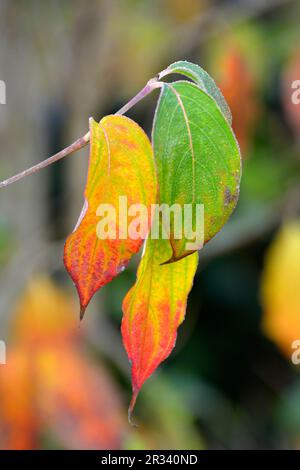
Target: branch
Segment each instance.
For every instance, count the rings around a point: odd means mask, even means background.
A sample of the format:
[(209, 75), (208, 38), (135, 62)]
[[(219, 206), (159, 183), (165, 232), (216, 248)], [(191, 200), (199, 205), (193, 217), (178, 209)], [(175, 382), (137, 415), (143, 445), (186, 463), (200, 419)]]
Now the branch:
[(145, 87), (126, 104), (118, 111), (114, 114), (119, 115), (121, 115), (125, 113), (130, 109), (136, 104), (149, 94), (156, 88), (160, 88), (163, 84), (158, 81), (162, 72), (160, 72), (157, 76), (149, 80)]
[[(22, 179), (27, 176), (31, 175), (44, 168), (73, 153), (79, 150), (84, 147), (89, 143), (90, 139), (90, 132), (88, 132), (82, 137), (81, 137), (64, 149), (45, 160), (36, 165), (21, 172), (20, 173), (1, 182), (0, 183), (0, 189), (5, 187)], [(118, 111), (114, 114), (118, 115), (122, 115), (149, 94), (156, 88), (162, 87), (162, 83), (158, 82), (156, 77), (149, 80), (145, 87), (126, 104)]]
[(5, 187), (26, 177), (42, 169), (63, 158), (86, 146), (89, 141), (90, 137), (90, 133), (89, 132), (77, 140), (69, 146), (38, 164), (32, 167), (27, 169), (16, 175), (4, 181), (0, 182), (0, 188)]

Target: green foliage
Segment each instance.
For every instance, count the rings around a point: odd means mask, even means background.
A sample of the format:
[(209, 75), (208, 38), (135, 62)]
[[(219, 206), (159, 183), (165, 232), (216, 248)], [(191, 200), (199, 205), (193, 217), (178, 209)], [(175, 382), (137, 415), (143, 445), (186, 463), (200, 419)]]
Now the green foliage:
[(166, 70), (171, 72), (184, 75), (193, 81), (201, 89), (213, 98), (220, 108), (230, 125), (232, 124), (232, 118), (230, 109), (220, 90), (217, 86), (215, 82), (209, 74), (202, 68), (198, 65), (187, 61), (179, 61), (170, 65)]
[[(241, 170), (239, 148), (233, 133), (228, 123), (214, 99), (194, 84), (184, 81), (179, 81), (171, 84), (164, 84), (161, 93), (156, 113), (153, 130), (153, 142), (158, 174), (160, 192), (158, 201), (171, 205), (177, 203), (181, 205), (188, 204), (204, 204), (204, 241), (208, 242), (223, 226), (232, 212), (238, 199)], [(184, 238), (180, 240), (171, 240), (175, 260), (187, 254), (185, 247), (188, 238)]]

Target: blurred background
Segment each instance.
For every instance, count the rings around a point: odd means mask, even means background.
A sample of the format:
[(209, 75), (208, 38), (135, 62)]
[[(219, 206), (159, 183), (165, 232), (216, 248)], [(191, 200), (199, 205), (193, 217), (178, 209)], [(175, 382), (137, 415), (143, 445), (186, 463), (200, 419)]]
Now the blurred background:
[[(62, 255), (64, 240), (73, 228), (81, 210), (89, 149), (85, 149), (36, 174), (0, 191), (0, 338), (7, 343), (7, 365), (0, 365), (0, 449), (221, 449), (300, 448), (300, 366), (292, 363), (292, 342), (300, 338), (300, 106), (291, 103), (292, 82), (300, 79), (300, 2), (296, 0), (118, 0), (72, 1), (0, 0), (0, 79), (6, 82), (6, 105), (0, 105), (0, 179), (4, 179), (40, 161), (66, 146), (87, 131), (89, 116), (97, 119), (118, 109), (143, 87), (148, 80), (172, 62), (183, 58), (201, 65), (213, 76), (225, 95), (233, 114), (233, 125), (243, 153), (243, 174), (240, 200), (236, 211), (226, 227), (200, 253), (199, 269), (189, 298), (186, 321), (180, 328), (176, 347), (170, 357), (147, 382), (139, 397), (135, 413), (138, 429), (127, 424), (127, 408), (131, 393), (129, 367), (120, 336), (121, 306), (123, 297), (134, 282), (138, 257), (132, 260), (128, 269), (96, 295), (80, 328), (75, 290), (63, 267)], [(153, 93), (128, 113), (150, 134), (157, 95)]]

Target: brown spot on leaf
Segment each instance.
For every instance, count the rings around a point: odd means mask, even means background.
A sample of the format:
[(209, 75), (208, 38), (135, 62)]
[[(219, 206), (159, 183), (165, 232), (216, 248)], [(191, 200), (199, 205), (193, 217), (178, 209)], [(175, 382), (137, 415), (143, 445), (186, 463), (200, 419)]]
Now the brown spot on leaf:
[(233, 195), (228, 187), (225, 188), (224, 197), (224, 202), (225, 206), (231, 205), (231, 204), (236, 202), (238, 198), (238, 196), (237, 192), (234, 192)]

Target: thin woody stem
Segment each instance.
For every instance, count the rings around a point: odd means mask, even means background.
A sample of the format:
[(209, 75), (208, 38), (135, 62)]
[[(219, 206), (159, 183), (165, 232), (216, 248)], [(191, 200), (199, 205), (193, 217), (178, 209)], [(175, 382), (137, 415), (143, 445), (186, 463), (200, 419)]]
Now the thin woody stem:
[(159, 82), (158, 82), (156, 77), (154, 78), (149, 80), (145, 87), (117, 112), (116, 111), (116, 115), (121, 115), (125, 113), (130, 109), (136, 104), (149, 94), (156, 88), (158, 88), (162, 86), (163, 85)]
[(0, 182), (0, 188), (5, 187), (22, 179), (25, 177), (30, 175), (50, 165), (82, 148), (88, 144), (90, 136), (89, 132), (84, 136), (78, 139), (73, 143), (69, 146), (57, 153), (47, 159), (32, 167), (27, 169), (16, 175), (4, 181)]
[[(1, 182), (0, 183), (0, 189), (5, 187), (22, 179), (27, 176), (31, 175), (44, 168), (75, 152), (79, 150), (87, 145), (90, 139), (90, 132), (88, 132), (82, 137), (81, 137), (64, 149), (52, 156), (36, 165), (21, 172), (20, 173)], [(152, 78), (154, 79), (149, 80), (145, 87), (116, 113), (117, 115), (121, 115), (125, 113), (155, 89), (161, 87), (162, 83), (158, 82), (156, 78)]]

